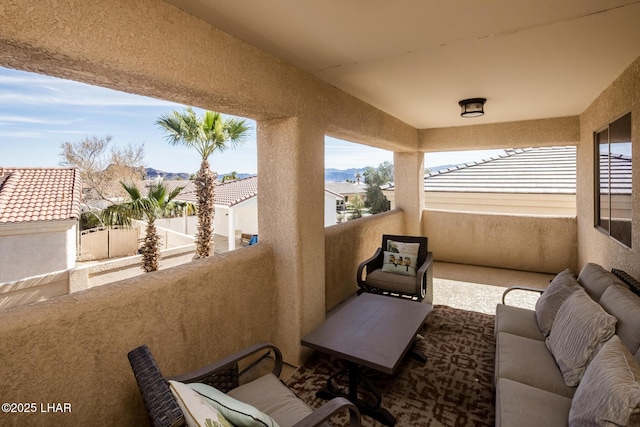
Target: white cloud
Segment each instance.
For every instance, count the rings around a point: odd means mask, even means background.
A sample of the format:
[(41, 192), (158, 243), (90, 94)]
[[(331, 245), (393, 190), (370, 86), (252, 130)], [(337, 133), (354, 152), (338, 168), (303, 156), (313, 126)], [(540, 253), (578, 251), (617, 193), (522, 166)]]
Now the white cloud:
[(15, 138), (40, 138), (44, 136), (44, 134), (40, 132), (32, 131), (0, 131), (0, 136)]
[(27, 123), (32, 124), (55, 125), (68, 125), (79, 122), (84, 121), (84, 119), (62, 120), (48, 119), (31, 117), (27, 116), (5, 115), (0, 115), (0, 123)]

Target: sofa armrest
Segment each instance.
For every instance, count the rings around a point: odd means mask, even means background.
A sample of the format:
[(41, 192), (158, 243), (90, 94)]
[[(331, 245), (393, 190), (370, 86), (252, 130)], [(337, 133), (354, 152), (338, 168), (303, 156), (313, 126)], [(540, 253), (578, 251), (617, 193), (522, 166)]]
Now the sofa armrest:
[(272, 372), (275, 376), (279, 378), (283, 364), (283, 359), (280, 350), (274, 345), (270, 343), (259, 343), (252, 346), (248, 347), (214, 363), (192, 372), (166, 378), (173, 380), (186, 383), (199, 382), (209, 383), (205, 380), (220, 371), (236, 366), (238, 362), (262, 350), (266, 349), (273, 352), (274, 356), (274, 366)]
[(361, 263), (358, 267), (357, 274), (357, 281), (358, 287), (362, 288), (365, 284), (362, 278), (363, 273), (366, 266), (366, 272), (368, 273), (373, 269), (382, 267), (382, 248), (378, 248), (375, 254), (370, 258)]
[(544, 289), (515, 285), (517, 286), (512, 286), (506, 289), (503, 294), (502, 297), (502, 304), (506, 304), (505, 300), (507, 295), (508, 294), (513, 291), (523, 291), (536, 292), (540, 294), (544, 293)]
[(292, 426), (295, 427), (313, 427), (322, 425), (326, 421), (330, 419), (334, 415), (345, 409), (349, 411), (349, 427), (361, 427), (360, 413), (356, 406), (347, 399), (342, 397), (338, 397), (329, 401), (313, 412)]

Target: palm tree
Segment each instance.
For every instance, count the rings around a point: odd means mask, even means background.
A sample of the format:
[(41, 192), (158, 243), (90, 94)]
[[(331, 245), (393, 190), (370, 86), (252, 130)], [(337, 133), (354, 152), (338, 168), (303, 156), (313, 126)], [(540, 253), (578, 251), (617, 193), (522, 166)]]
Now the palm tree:
[(202, 258), (210, 256), (213, 251), (213, 233), (214, 203), (215, 189), (217, 174), (211, 172), (208, 158), (215, 152), (221, 152), (229, 148), (234, 148), (243, 142), (248, 135), (250, 127), (246, 120), (237, 118), (224, 119), (220, 113), (210, 111), (206, 111), (200, 118), (192, 108), (188, 106), (182, 113), (177, 111), (161, 116), (155, 123), (167, 132), (167, 141), (173, 145), (183, 145), (195, 149), (200, 155), (202, 159), (201, 165), (194, 181), (198, 203), (198, 225), (196, 241), (196, 258)]
[(145, 272), (155, 271), (159, 268), (160, 248), (159, 236), (156, 229), (155, 220), (162, 217), (170, 217), (179, 215), (185, 209), (193, 209), (193, 205), (187, 202), (178, 202), (173, 200), (185, 187), (178, 187), (170, 192), (164, 184), (160, 182), (150, 186), (147, 197), (143, 197), (137, 187), (120, 182), (124, 189), (128, 193), (130, 200), (120, 204), (111, 205), (103, 210), (101, 217), (104, 224), (109, 226), (118, 225), (131, 226), (132, 219), (146, 219), (146, 228), (141, 251), (143, 260), (142, 267)]

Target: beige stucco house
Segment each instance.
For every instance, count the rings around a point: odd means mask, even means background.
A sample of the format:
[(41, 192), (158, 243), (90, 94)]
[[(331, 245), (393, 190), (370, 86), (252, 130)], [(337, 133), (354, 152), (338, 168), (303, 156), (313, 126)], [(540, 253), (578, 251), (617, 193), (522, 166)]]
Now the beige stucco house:
[[(9, 0), (0, 5), (0, 64), (247, 117), (257, 121), (260, 243), (251, 247), (69, 295), (0, 312), (0, 373), (3, 400), (17, 402), (72, 402), (73, 411), (55, 418), (57, 425), (89, 425), (100, 419), (115, 425), (142, 425), (146, 419), (125, 354), (142, 343), (148, 344), (166, 375), (189, 371), (261, 340), (277, 343), (289, 363), (298, 364), (310, 354), (300, 346), (300, 338), (324, 320), (326, 311), (356, 290), (354, 275), (358, 264), (375, 251), (382, 233), (426, 235), (436, 260), (541, 272), (576, 271), (588, 261), (618, 268), (640, 277), (640, 181), (634, 180), (631, 249), (594, 227), (594, 132), (631, 111), (633, 176), (640, 176), (640, 96), (640, 3), (607, 0), (558, 2), (541, 7), (538, 1), (458, 2), (255, 2), (119, 0), (93, 2)], [(424, 208), (424, 153), (457, 150), (559, 146), (576, 146), (576, 217), (454, 213)], [(324, 228), (324, 139), (326, 135), (394, 151), (395, 209), (390, 212)], [(474, 119), (460, 118), (459, 99), (486, 96), (485, 116)], [(3, 415), (8, 425), (50, 424), (51, 413)]]

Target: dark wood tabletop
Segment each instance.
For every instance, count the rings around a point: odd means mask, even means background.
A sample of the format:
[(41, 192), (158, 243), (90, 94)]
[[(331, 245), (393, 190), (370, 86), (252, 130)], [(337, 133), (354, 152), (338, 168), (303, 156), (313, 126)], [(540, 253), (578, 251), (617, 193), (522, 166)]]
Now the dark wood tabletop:
[(351, 362), (389, 374), (393, 374), (413, 342), (416, 335), (432, 309), (431, 305), (406, 299), (368, 293), (364, 293), (354, 299), (310, 333), (302, 338), (302, 345), (333, 355)]

